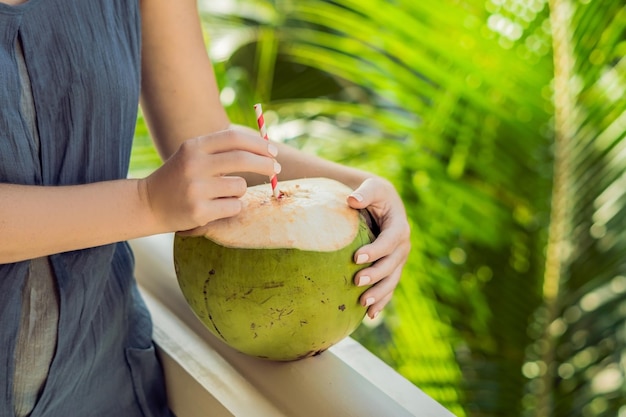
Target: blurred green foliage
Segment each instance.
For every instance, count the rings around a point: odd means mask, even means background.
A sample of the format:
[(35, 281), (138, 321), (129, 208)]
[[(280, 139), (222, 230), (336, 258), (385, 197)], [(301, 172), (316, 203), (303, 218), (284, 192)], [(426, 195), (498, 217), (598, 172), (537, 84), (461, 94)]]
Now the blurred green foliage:
[[(232, 0), (220, 2), (201, 2), (205, 27), (224, 102), (232, 121), (254, 127), (253, 103), (263, 102), (270, 137), (333, 160), (370, 170), (393, 181), (404, 199), (412, 229), (413, 250), (391, 305), (377, 321), (365, 323), (353, 336), (458, 416), (626, 416), (626, 264), (623, 254), (626, 248), (626, 179), (626, 6), (622, 0), (444, 0), (432, 3), (412, 0)], [(133, 172), (141, 175), (159, 164), (140, 119), (132, 163)]]

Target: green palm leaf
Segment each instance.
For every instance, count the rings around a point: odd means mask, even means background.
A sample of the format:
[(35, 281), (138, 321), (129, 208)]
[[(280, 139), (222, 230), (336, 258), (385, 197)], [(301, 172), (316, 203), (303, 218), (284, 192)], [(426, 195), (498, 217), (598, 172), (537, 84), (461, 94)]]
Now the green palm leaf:
[[(372, 170), (394, 181), (404, 199), (412, 227), (413, 250), (394, 299), (381, 321), (362, 326), (354, 336), (457, 415), (496, 416), (533, 415), (615, 415), (625, 410), (623, 382), (625, 264), (623, 260), (626, 189), (626, 60), (626, 7), (621, 0), (591, 1), (485, 1), (339, 0), (201, 2), (220, 86), (230, 94), (224, 100), (232, 120), (254, 126), (253, 102), (263, 101), (272, 137), (335, 160)], [(558, 4), (567, 6), (568, 15), (555, 15)]]

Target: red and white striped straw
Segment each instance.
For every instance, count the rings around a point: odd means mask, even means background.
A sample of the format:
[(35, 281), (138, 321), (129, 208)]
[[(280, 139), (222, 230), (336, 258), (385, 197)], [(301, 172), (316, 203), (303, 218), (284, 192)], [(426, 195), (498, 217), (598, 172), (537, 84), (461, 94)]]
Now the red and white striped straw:
[[(269, 139), (265, 125), (261, 104), (255, 104), (254, 107), (257, 119), (257, 122), (261, 136), (266, 140), (269, 141)], [(277, 187), (277, 177), (275, 173), (270, 179), (273, 195), (275, 198), (279, 198), (280, 193)]]

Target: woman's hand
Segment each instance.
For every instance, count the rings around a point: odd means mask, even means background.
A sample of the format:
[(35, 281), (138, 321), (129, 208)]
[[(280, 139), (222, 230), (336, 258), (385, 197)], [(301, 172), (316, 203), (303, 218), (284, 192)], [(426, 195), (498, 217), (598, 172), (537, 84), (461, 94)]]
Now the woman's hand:
[(239, 198), (245, 194), (247, 187), (246, 181), (241, 177), (227, 175), (234, 172), (251, 172), (268, 176), (280, 172), (280, 166), (274, 159), (277, 153), (277, 147), (256, 135), (245, 135), (231, 129), (187, 140), (180, 147), (160, 168), (139, 183), (155, 219), (167, 231), (181, 231), (199, 228), (214, 220), (237, 215), (242, 207)]
[(359, 209), (366, 208), (374, 218), (381, 230), (379, 235), (374, 242), (359, 249), (355, 254), (354, 261), (358, 264), (374, 262), (370, 267), (365, 268), (357, 273), (355, 277), (355, 284), (361, 286), (372, 285), (360, 298), (361, 304), (369, 308), (367, 313), (370, 318), (374, 319), (390, 300), (399, 281), (403, 267), (406, 262), (410, 249), (410, 231), (403, 203), (392, 184), (381, 178), (371, 178), (364, 181), (348, 198), (348, 203), (352, 208)]

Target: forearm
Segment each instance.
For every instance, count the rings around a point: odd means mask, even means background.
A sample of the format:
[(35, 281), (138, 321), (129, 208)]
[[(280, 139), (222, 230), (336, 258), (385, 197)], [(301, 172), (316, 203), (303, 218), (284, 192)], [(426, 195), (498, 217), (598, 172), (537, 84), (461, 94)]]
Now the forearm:
[[(373, 174), (360, 170), (329, 161), (325, 159), (304, 152), (284, 144), (277, 143), (279, 150), (277, 160), (281, 165), (282, 169), (278, 177), (279, 186), (281, 180), (320, 177), (330, 178), (348, 185), (350, 188), (355, 189), (364, 181), (368, 178), (374, 177)], [(254, 185), (260, 183), (267, 182), (269, 179), (258, 176), (245, 175), (249, 185)]]
[[(142, 14), (144, 18), (143, 39), (142, 107), (150, 128), (151, 134), (163, 159), (169, 158), (185, 139), (204, 135), (231, 127), (256, 137), (260, 134), (253, 129), (232, 126), (220, 101), (212, 66), (206, 51), (198, 16), (196, 2), (185, 0), (174, 2), (163, 0), (143, 0), (142, 5)], [(283, 166), (278, 180), (321, 176), (334, 179), (354, 188), (373, 175), (358, 170), (330, 162), (279, 144), (280, 149), (277, 160)], [(251, 185), (266, 182), (268, 178), (248, 173), (239, 173)]]
[(49, 187), (0, 184), (0, 263), (8, 263), (61, 252), (97, 246), (155, 233), (163, 232), (151, 214), (150, 208), (137, 180), (120, 180), (85, 185)]
[(220, 100), (212, 65), (207, 54), (201, 29), (196, 2), (191, 0), (145, 0), (141, 2), (143, 22), (142, 31), (142, 87), (141, 106), (152, 136), (162, 158), (166, 159), (173, 154), (184, 140), (226, 129), (230, 123)]
[[(330, 178), (343, 183), (354, 189), (361, 185), (366, 179), (374, 177), (371, 173), (336, 163), (302, 151), (285, 144), (273, 142), (279, 149), (277, 160), (281, 165), (282, 168), (277, 180), (288, 180), (292, 179), (320, 177)], [(246, 179), (249, 185), (256, 185), (268, 182), (268, 178), (257, 175), (246, 173), (236, 173)], [(250, 135), (259, 135), (258, 131), (248, 127), (240, 125), (231, 125), (231, 128), (240, 132)]]

